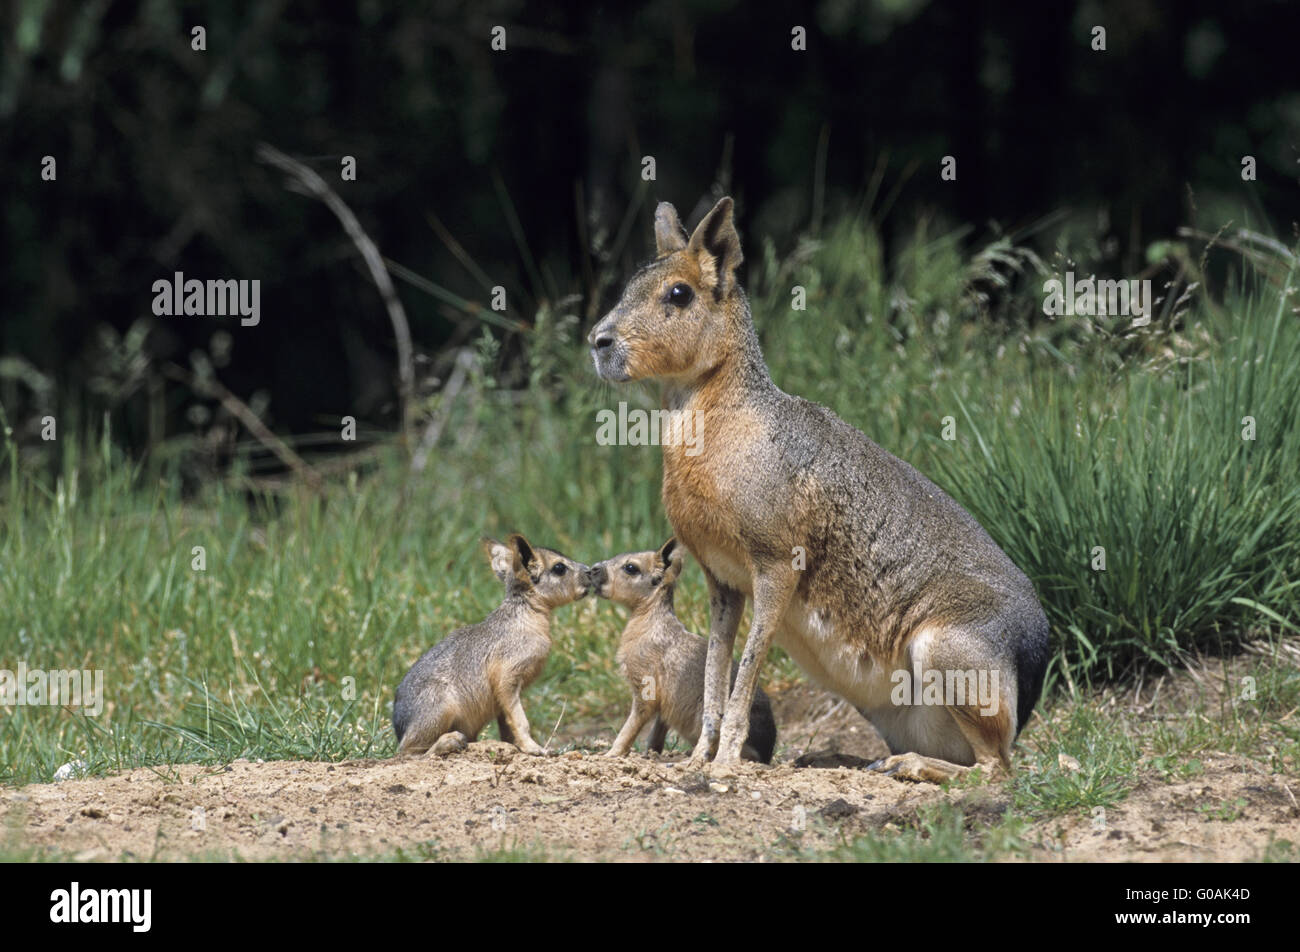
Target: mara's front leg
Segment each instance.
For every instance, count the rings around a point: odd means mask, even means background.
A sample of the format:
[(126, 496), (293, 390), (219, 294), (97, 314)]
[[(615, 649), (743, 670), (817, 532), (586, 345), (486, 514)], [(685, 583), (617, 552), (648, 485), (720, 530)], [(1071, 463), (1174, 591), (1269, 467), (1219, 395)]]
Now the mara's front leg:
[(728, 688), (734, 643), (744, 605), (744, 593), (723, 584), (706, 568), (704, 569), (710, 595), (711, 619), (706, 660), (702, 720), (700, 736), (686, 765), (690, 768), (702, 769), (718, 750), (719, 735)]
[(512, 738), (511, 742), (524, 753), (535, 755), (544, 755), (547, 751), (532, 738), (528, 721), (522, 703), (519, 686), (502, 686), (498, 693), (497, 702), (501, 710), (501, 716)]
[(646, 724), (656, 713), (655, 707), (640, 698), (638, 694), (634, 692), (631, 711), (623, 727), (617, 736), (611, 748), (606, 755), (612, 757), (623, 757), (627, 755), (636, 739)]
[(798, 584), (799, 571), (786, 561), (760, 567), (753, 580), (754, 607), (751, 627), (730, 699), (727, 703), (715, 763), (733, 763), (741, 760), (743, 747), (749, 732), (749, 720), (759, 674), (777, 628), (785, 614)]

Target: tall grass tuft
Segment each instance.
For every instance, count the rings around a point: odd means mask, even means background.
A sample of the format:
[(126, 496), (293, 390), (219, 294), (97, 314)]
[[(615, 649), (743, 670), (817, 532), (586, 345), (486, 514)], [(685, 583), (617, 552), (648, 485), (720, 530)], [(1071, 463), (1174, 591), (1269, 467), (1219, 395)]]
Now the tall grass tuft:
[(1257, 285), (1232, 291), (1220, 319), (1203, 312), (1199, 319), (1220, 343), (1200, 358), (1064, 377), (1052, 367), (1039, 368), (1022, 380), (992, 374), (979, 395), (952, 395), (968, 437), (952, 442), (933, 441), (939, 476), (1038, 584), (1067, 674), (1116, 676), (1136, 663), (1177, 664), (1190, 650), (1230, 648), (1262, 624), (1296, 630), (1300, 601), (1300, 348), (1300, 321), (1291, 306), (1293, 290), (1264, 291)]

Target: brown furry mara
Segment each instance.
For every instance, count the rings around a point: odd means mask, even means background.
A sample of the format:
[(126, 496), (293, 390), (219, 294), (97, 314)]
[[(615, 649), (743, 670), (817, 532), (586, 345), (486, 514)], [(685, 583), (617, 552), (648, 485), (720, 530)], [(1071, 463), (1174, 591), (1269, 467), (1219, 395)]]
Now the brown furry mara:
[[(701, 730), (707, 649), (705, 640), (686, 630), (674, 612), (673, 593), (684, 562), (684, 552), (675, 539), (670, 539), (658, 550), (622, 554), (591, 566), (589, 580), (594, 594), (625, 606), (630, 612), (615, 658), (632, 691), (631, 712), (608, 754), (615, 757), (625, 756), (646, 724), (652, 723), (646, 750), (661, 754), (670, 728), (689, 744), (697, 743)], [(776, 744), (776, 726), (770, 700), (760, 688), (755, 691), (742, 757), (770, 764)], [(738, 669), (733, 663), (730, 680), (733, 686)]]
[[(912, 779), (949, 779), (976, 763), (992, 771), (1009, 766), (1012, 743), (1038, 700), (1047, 660), (1048, 624), (1031, 583), (970, 514), (931, 481), (825, 408), (779, 390), (769, 375), (736, 270), (743, 259), (730, 198), (720, 199), (688, 237), (670, 204), (660, 203), (655, 216), (657, 259), (632, 276), (619, 301), (588, 336), (598, 375), (608, 381), (659, 380), (665, 412), (692, 415), (694, 442), (664, 440), (663, 504), (677, 539), (697, 558), (705, 573), (712, 601), (701, 731), (691, 763), (732, 762), (741, 757), (762, 661), (775, 640), (816, 682), (848, 699), (877, 728), (894, 753), (879, 768)], [(728, 672), (745, 598), (753, 600), (753, 618), (734, 688), (727, 697)]]
[(463, 749), (495, 718), (502, 738), (527, 754), (544, 755), (545, 749), (533, 739), (522, 701), (522, 693), (542, 671), (551, 648), (550, 619), (553, 610), (589, 594), (588, 567), (550, 549), (532, 546), (522, 535), (512, 533), (504, 544), (488, 538), (482, 542), (494, 573), (505, 585), (503, 602), (483, 622), (453, 631), (416, 661), (397, 688), (392, 712), (399, 756), (429, 753), (438, 757)]

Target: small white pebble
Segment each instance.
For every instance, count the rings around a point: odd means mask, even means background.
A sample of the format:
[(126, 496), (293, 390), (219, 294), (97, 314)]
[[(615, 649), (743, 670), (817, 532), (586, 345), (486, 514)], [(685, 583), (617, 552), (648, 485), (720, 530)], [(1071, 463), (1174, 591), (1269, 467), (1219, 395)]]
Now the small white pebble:
[(756, 800), (756, 801), (761, 799), (761, 793), (757, 791), (751, 791), (751, 799)]
[(709, 783), (710, 790), (716, 793), (724, 793), (728, 792), (729, 788), (727, 785), (719, 782), (714, 781)]
[(89, 766), (83, 761), (78, 759), (60, 766), (53, 775), (54, 782), (60, 782), (80, 776), (84, 774)]

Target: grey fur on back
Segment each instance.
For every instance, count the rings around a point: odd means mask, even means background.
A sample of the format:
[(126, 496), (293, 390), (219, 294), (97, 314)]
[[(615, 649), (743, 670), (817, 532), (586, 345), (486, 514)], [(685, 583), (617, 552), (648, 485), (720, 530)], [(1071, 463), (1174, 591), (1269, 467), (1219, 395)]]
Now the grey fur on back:
[[(816, 509), (823, 521), (810, 532), (809, 568), (803, 585), (814, 588), (818, 574), (835, 568), (850, 569), (863, 580), (869, 609), (879, 605), (881, 619), (901, 620), (891, 609), (917, 602), (939, 576), (963, 577), (995, 594), (995, 598), (975, 597), (984, 593), (966, 586), (973, 596), (964, 604), (945, 603), (946, 621), (972, 626), (1000, 623), (1019, 679), (1017, 728), (1022, 728), (1040, 694), (1048, 652), (1049, 626), (1031, 582), (982, 527), (959, 503), (911, 465), (888, 452), (824, 406), (784, 393), (772, 383), (764, 398), (773, 419), (785, 421), (772, 435), (782, 466), (779, 473), (741, 474), (740, 479), (796, 481), (803, 472), (815, 474), (826, 489), (824, 504)], [(856, 539), (868, 540), (866, 552), (854, 552), (834, 537), (846, 521)]]
[[(421, 694), (436, 682), (440, 673), (447, 670), (443, 662), (450, 658), (460, 641), (475, 638), (475, 629), (486, 628), (489, 622), (485, 621), (452, 632), (421, 655), (400, 682), (394, 697), (392, 720), (394, 731), (399, 744), (418, 711)], [(500, 609), (499, 608), (488, 616), (489, 621)]]

